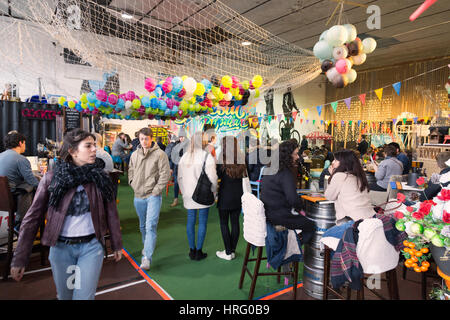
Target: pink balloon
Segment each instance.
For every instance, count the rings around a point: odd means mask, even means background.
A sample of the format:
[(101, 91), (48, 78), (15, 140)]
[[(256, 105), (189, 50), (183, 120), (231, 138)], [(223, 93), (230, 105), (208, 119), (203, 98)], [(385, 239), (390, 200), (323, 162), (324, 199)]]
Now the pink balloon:
[(173, 87), (171, 83), (172, 82), (165, 82), (162, 86), (163, 91), (167, 94), (168, 93), (172, 91)]
[(178, 115), (181, 116), (183, 115), (183, 111), (182, 110), (178, 110)]
[(229, 88), (227, 88), (222, 85), (220, 88), (220, 90), (223, 91), (221, 92), (225, 94), (229, 92)]
[(107, 94), (104, 90), (100, 89), (101, 90), (97, 90), (96, 95), (97, 99), (103, 102), (106, 102), (107, 98)]
[(336, 69), (340, 74), (344, 74), (348, 72), (348, 66), (346, 60), (347, 59), (339, 59), (336, 63)]
[(178, 93), (178, 97), (180, 98), (183, 97), (186, 93), (186, 92), (185, 88), (181, 88), (183, 89)]
[(114, 94), (110, 94), (108, 98), (108, 102), (112, 105), (116, 105), (118, 101), (118, 96)]
[(126, 100), (133, 101), (136, 97), (135, 93), (133, 91), (129, 91), (125, 94)]
[(171, 110), (173, 109), (174, 103), (175, 101), (172, 99), (167, 99), (166, 104), (167, 104), (167, 108)]
[(157, 83), (155, 79), (151, 78), (146, 78), (145, 83), (145, 89), (150, 92), (154, 91), (154, 90), (156, 87)]

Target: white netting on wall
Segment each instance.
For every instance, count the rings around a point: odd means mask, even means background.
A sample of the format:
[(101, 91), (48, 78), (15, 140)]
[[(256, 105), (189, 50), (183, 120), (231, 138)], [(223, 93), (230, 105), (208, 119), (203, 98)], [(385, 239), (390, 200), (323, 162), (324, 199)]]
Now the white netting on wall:
[[(63, 1), (41, 0), (26, 1), (9, 0), (9, 6), (0, 5), (0, 36), (3, 40), (12, 39), (11, 45), (0, 51), (0, 65), (3, 73), (0, 80), (16, 82), (36, 82), (37, 77), (43, 79), (43, 84), (55, 91), (71, 96), (79, 95), (81, 80), (96, 80), (111, 85), (111, 91), (142, 90), (145, 77), (161, 79), (171, 76), (189, 75), (197, 80), (228, 75), (236, 76), (241, 80), (251, 80), (254, 75), (260, 74), (264, 80), (263, 91), (269, 87), (279, 90), (298, 87), (312, 80), (320, 74), (320, 64), (311, 51), (292, 45), (259, 27), (220, 1), (208, 0), (111, 0), (73, 0)], [(84, 91), (95, 90), (94, 83), (83, 81)], [(72, 83), (61, 85), (62, 79), (73, 79)], [(21, 20), (13, 17), (20, 16)]]

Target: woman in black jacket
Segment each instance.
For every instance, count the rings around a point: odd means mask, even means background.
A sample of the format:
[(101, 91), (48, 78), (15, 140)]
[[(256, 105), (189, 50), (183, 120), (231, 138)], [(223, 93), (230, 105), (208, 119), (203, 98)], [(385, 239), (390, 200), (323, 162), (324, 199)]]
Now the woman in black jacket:
[(292, 208), (298, 213), (302, 208), (302, 204), (299, 196), (296, 191), (296, 187), (295, 174), (296, 170), (295, 166), (299, 158), (298, 153), (299, 152), (298, 143), (294, 140), (288, 140), (280, 144), (279, 149), (279, 162), (278, 173), (271, 175), (263, 175), (261, 183), (261, 200), (264, 204), (267, 221), (273, 225), (280, 225), (290, 229), (301, 229), (304, 243), (307, 243), (312, 237), (315, 227), (313, 222), (309, 220), (301, 214), (292, 214)]
[[(236, 138), (232, 136), (227, 136), (222, 139), (222, 152), (220, 160), (217, 166), (217, 175), (220, 180), (217, 206), (219, 210), (220, 223), (221, 231), (225, 247), (225, 251), (217, 251), (216, 255), (220, 258), (227, 260), (235, 259), (235, 251), (239, 237), (240, 231), (239, 218), (241, 211), (241, 198), (243, 194), (242, 179), (247, 176), (247, 172), (243, 154), (238, 150), (238, 142)], [(229, 220), (231, 223), (231, 233), (228, 224)]]

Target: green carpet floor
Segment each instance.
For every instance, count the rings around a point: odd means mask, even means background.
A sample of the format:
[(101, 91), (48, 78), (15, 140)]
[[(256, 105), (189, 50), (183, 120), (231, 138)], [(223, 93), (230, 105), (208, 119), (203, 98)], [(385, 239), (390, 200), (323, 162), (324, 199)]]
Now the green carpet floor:
[[(241, 220), (241, 232), (236, 254), (236, 260), (226, 261), (218, 258), (214, 252), (225, 249), (220, 231), (218, 211), (215, 206), (210, 208), (207, 229), (207, 233), (203, 249), (208, 255), (206, 259), (199, 261), (191, 261), (188, 256), (189, 249), (186, 232), (186, 211), (182, 203), (182, 198), (180, 194), (178, 206), (174, 208), (170, 207), (173, 197), (173, 189), (170, 187), (168, 197), (164, 194), (158, 227), (157, 242), (151, 267), (147, 274), (175, 299), (200, 300), (243, 300), (248, 298), (250, 279), (246, 274), (243, 289), (238, 288), (239, 279), (247, 242), (243, 239), (242, 230), (242, 216)], [(141, 260), (142, 243), (138, 219), (133, 203), (133, 191), (128, 185), (126, 176), (122, 176), (118, 192), (119, 203), (118, 207), (122, 230), (123, 242), (124, 247), (139, 265)], [(258, 277), (254, 298), (258, 298), (285, 288), (283, 276), (279, 285), (275, 276)], [(299, 264), (299, 282), (301, 282), (303, 264)], [(262, 262), (260, 270), (269, 271), (266, 267), (266, 261)], [(249, 266), (253, 268), (254, 264), (249, 262)]]

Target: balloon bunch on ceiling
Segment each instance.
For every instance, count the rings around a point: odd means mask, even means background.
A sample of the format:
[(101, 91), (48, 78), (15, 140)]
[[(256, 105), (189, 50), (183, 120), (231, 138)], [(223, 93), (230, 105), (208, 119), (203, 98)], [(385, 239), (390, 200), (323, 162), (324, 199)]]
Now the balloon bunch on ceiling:
[(188, 76), (178, 77), (169, 77), (159, 82), (152, 78), (147, 78), (144, 85), (149, 94), (138, 96), (132, 90), (122, 94), (112, 93), (108, 94), (103, 90), (81, 94), (80, 101), (68, 101), (63, 97), (59, 97), (59, 105), (88, 114), (100, 114), (105, 117), (113, 119), (141, 120), (148, 119), (176, 120), (214, 112), (218, 106), (224, 107), (243, 106), (254, 98), (258, 98), (260, 94), (259, 89), (263, 82), (262, 76), (256, 74), (251, 81), (239, 82), (238, 78), (226, 75), (219, 81), (214, 75), (211, 80), (205, 79), (198, 82), (193, 78)]
[(322, 71), (325, 72), (328, 79), (335, 87), (342, 88), (355, 81), (357, 76), (356, 72), (353, 68), (354, 65), (361, 65), (366, 61), (367, 55), (371, 53), (375, 50), (377, 43), (373, 38), (366, 38), (363, 40), (357, 37), (357, 31), (354, 25), (348, 24), (343, 25), (336, 25), (325, 31), (321, 35), (319, 40), (314, 46), (313, 51), (314, 55), (320, 59)]

